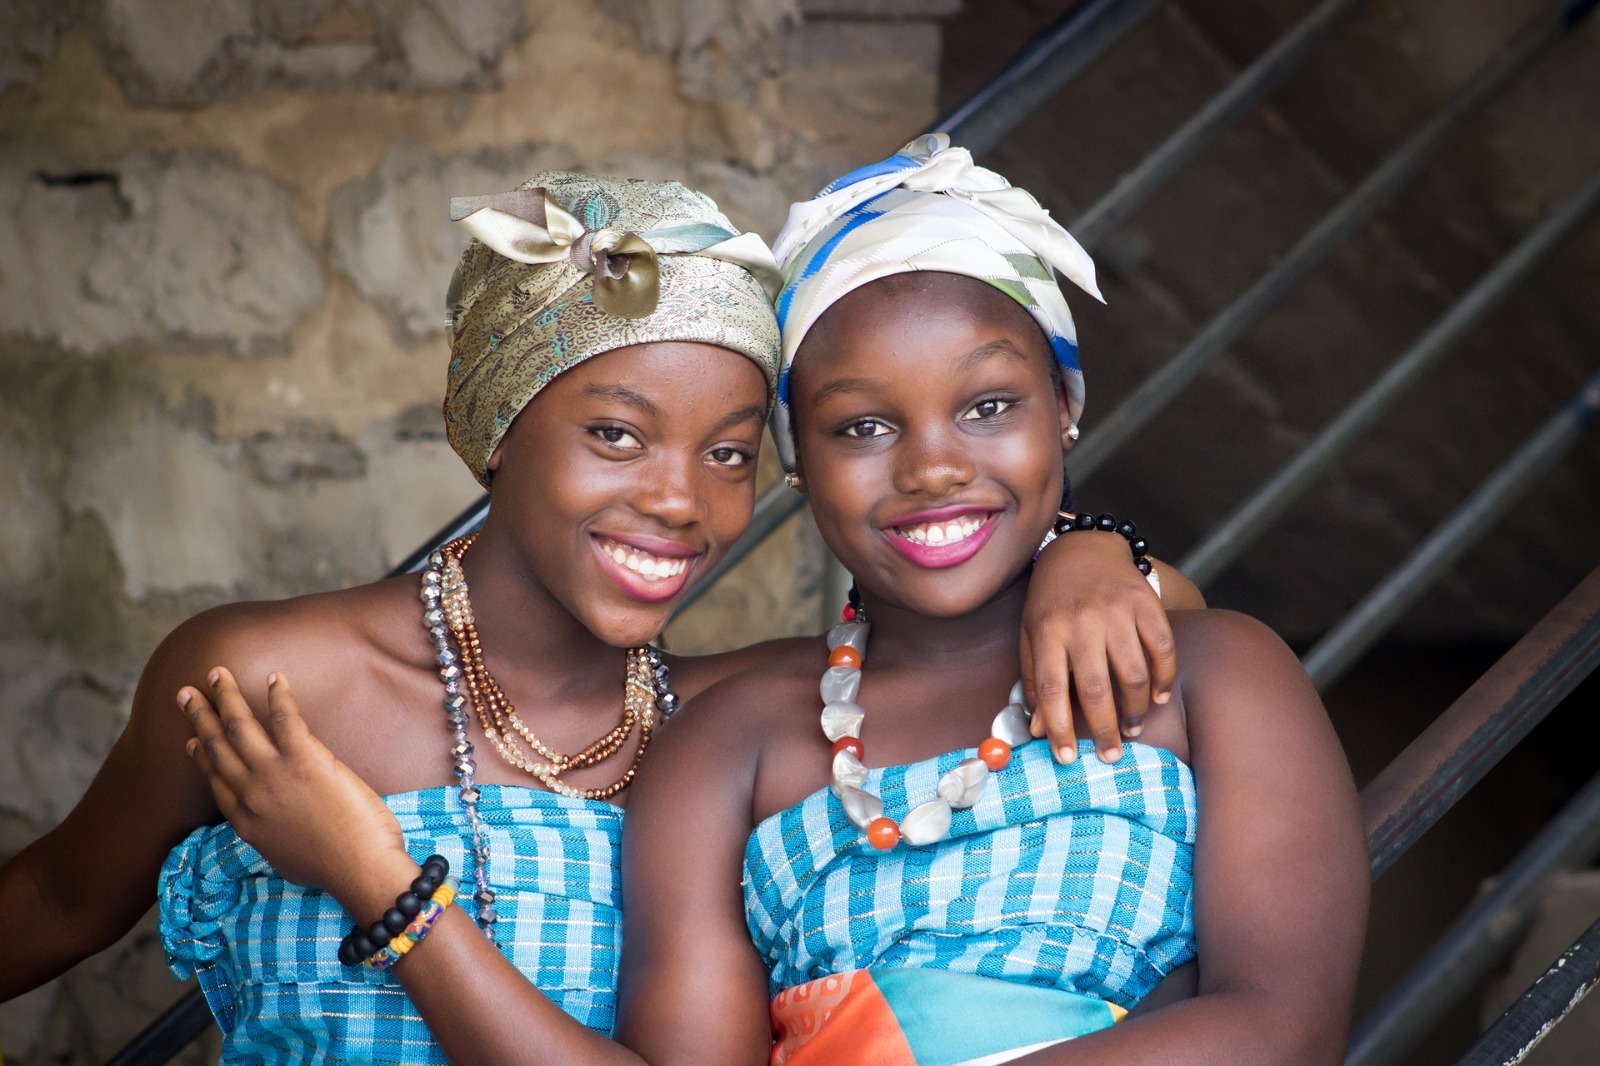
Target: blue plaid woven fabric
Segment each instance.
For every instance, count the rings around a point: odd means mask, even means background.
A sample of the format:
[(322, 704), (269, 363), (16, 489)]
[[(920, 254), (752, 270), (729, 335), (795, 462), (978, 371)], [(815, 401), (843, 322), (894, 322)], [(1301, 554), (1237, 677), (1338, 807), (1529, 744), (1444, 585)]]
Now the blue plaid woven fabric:
[[(1103, 764), (1086, 740), (1073, 764), (1057, 765), (1043, 741), (1020, 746), (974, 807), (954, 812), (949, 838), (936, 844), (877, 852), (847, 818), (832, 791), (824, 790), (758, 824), (745, 849), (745, 900), (749, 930), (770, 971), (772, 992), (856, 969), (930, 968), (1076, 991), (1130, 1009), (1168, 973), (1195, 954), (1192, 896), (1196, 802), (1192, 774), (1171, 752), (1129, 742), (1117, 764)], [(872, 770), (864, 787), (879, 793), (891, 818), (934, 796), (938, 777), (975, 752), (971, 749), (912, 764)]]
[[(223, 1063), (293, 1063), (317, 1061), (376, 1063), (445, 1063), (445, 1058), (392, 972), (340, 965), (335, 955), (352, 921), (332, 897), (288, 883), (226, 824), (195, 831), (168, 856), (160, 878), (160, 931), (171, 970), (181, 979), (196, 975), (223, 1032)], [(615, 1025), (616, 979), (621, 932), (620, 844), (623, 811), (605, 802), (571, 799), (528, 788), (482, 785), (479, 808), (488, 830), (491, 881), (497, 893), (496, 940), (513, 963), (562, 1009), (584, 1024), (608, 1036)], [(435, 852), (449, 859), (453, 871), (465, 872), (470, 835), (465, 811), (453, 787), (387, 796), (417, 861)], [(465, 884), (461, 904), (470, 914), (476, 910)]]

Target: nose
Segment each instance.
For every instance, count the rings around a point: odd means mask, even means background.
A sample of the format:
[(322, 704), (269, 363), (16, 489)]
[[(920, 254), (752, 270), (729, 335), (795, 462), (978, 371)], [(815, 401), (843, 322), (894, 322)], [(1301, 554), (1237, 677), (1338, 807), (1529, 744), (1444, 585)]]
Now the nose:
[(635, 495), (635, 506), (639, 512), (656, 519), (668, 527), (676, 529), (703, 520), (705, 508), (697, 475), (699, 467), (696, 457), (689, 455), (680, 456), (664, 455), (644, 471)]
[(975, 475), (975, 467), (970, 454), (957, 433), (950, 429), (942, 427), (923, 431), (903, 429), (895, 472), (895, 488), (901, 494), (939, 497), (971, 482)]

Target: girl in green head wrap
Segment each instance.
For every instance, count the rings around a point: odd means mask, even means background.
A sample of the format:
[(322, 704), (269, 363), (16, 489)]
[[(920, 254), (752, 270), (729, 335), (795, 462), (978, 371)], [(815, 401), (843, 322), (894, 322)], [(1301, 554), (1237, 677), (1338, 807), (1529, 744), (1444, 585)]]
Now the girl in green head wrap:
[[(142, 677), (129, 725), (87, 795), (64, 824), (0, 869), (0, 910), (31, 917), (11, 934), (0, 999), (40, 983), (116, 939), (147, 909), (159, 869), (162, 939), (175, 972), (196, 975), (224, 1031), (224, 1061), (600, 1061), (612, 1056), (621, 904), (618, 852), (627, 785), (649, 766), (648, 743), (681, 701), (775, 653), (781, 642), (705, 658), (667, 656), (648, 647), (690, 585), (720, 561), (750, 520), (761, 431), (774, 396), (779, 338), (770, 303), (778, 275), (761, 239), (737, 231), (706, 197), (678, 185), (542, 173), (518, 191), (452, 202), (452, 215), (474, 234), (450, 288), (450, 360), (444, 411), (450, 441), (493, 499), (481, 532), (436, 554), (423, 574), (312, 596), (214, 609), (186, 622), (157, 649)], [(1102, 745), (1117, 744), (1108, 659), (1123, 664), (1124, 712), (1135, 718), (1171, 681), (1165, 620), (1117, 535), (1086, 534), (1045, 551), (1040, 585), (1059, 589), (1070, 567), (1072, 598), (1040, 594), (1028, 672), (1064, 701), (1068, 661), (1108, 694), (1097, 722)], [(460, 881), (453, 903), (436, 866), (418, 865), (436, 852)], [(293, 667), (300, 701), (291, 693), (282, 668)]]

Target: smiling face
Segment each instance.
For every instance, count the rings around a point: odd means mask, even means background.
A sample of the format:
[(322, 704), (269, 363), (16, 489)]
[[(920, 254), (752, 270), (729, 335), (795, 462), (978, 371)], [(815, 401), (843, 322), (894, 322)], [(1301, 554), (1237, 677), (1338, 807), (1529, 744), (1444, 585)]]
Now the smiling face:
[(809, 332), (796, 356), (791, 381), (799, 464), (817, 523), (830, 547), (863, 587), (881, 600), (931, 617), (956, 617), (982, 606), (1022, 574), (1059, 507), (1068, 414), (1045, 339), (1026, 311), (1002, 292), (976, 279), (943, 273), (911, 273), (873, 281), (837, 301)]
[(501, 521), (538, 582), (597, 637), (615, 646), (636, 646), (658, 634), (684, 590), (718, 561), (748, 524), (753, 506), (755, 469), (767, 392), (763, 375), (750, 359), (721, 347), (693, 342), (662, 342), (620, 348), (592, 358), (558, 376), (518, 415), (492, 458), (491, 517)]

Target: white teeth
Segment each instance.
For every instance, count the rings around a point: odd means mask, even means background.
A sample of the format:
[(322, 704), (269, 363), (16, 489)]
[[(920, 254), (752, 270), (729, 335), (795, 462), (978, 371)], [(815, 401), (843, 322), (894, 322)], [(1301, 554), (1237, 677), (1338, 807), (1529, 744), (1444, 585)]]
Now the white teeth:
[(897, 532), (906, 539), (914, 543), (925, 545), (940, 546), (957, 542), (963, 540), (977, 532), (984, 525), (984, 520), (977, 516), (964, 516), (944, 523), (924, 523), (912, 526), (897, 527)]
[(686, 570), (689, 560), (685, 559), (655, 556), (637, 549), (626, 548), (613, 542), (606, 542), (602, 547), (604, 552), (619, 565), (650, 580), (661, 580), (676, 577)]

